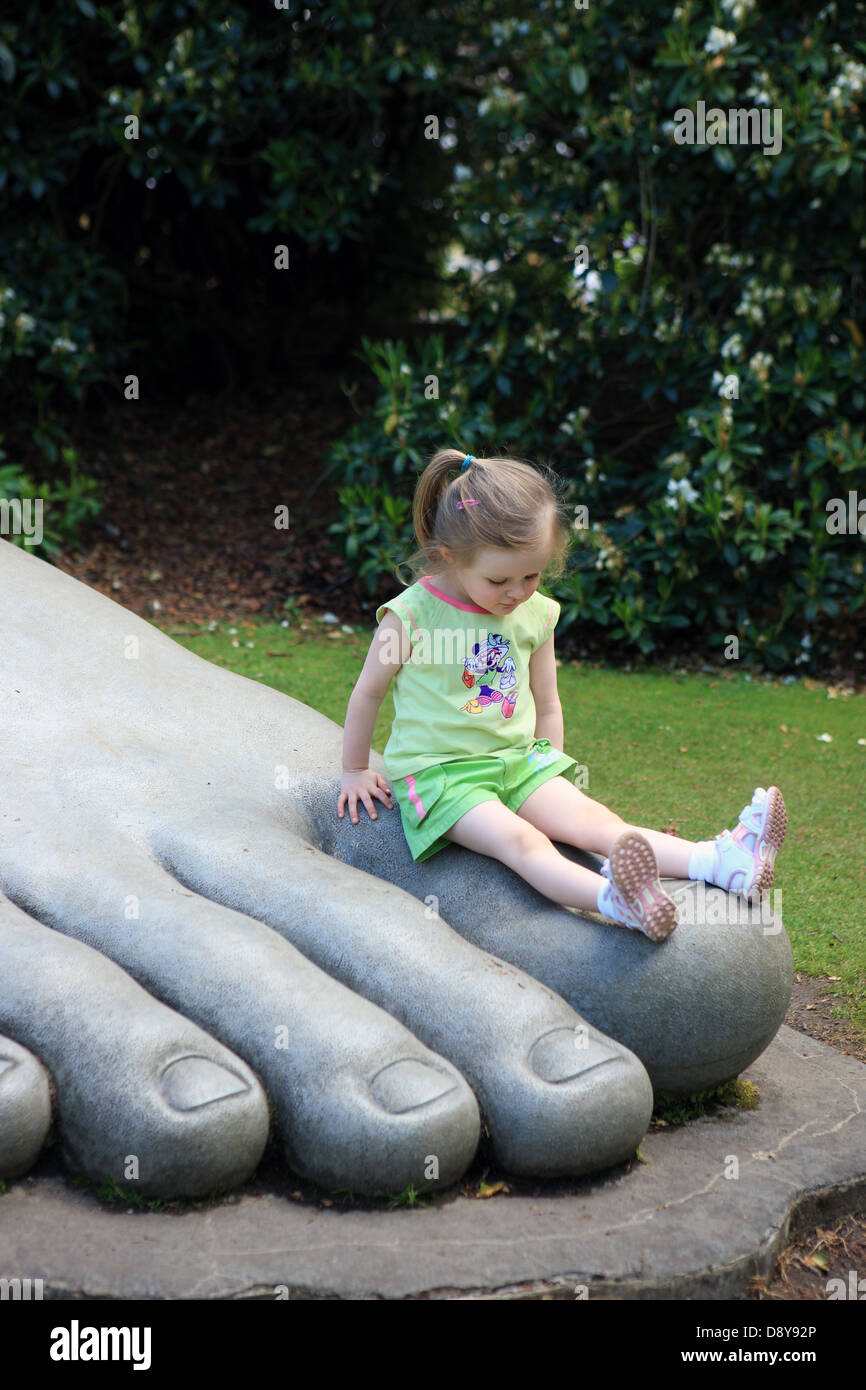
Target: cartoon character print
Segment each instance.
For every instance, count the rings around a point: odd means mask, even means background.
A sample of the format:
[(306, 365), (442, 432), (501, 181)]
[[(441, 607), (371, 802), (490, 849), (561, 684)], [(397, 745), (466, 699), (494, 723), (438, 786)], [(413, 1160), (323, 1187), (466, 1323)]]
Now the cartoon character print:
[(510, 642), (501, 635), (489, 633), (485, 641), (474, 645), (472, 655), (464, 660), (463, 682), (470, 690), (483, 676), (491, 674), (499, 676), (499, 689), (487, 684), (481, 684), (480, 689), (462, 708), (466, 713), (479, 714), (491, 704), (499, 704), (503, 718), (511, 718), (515, 710), (517, 693), (509, 694), (517, 684), (516, 667), (514, 661), (508, 654)]

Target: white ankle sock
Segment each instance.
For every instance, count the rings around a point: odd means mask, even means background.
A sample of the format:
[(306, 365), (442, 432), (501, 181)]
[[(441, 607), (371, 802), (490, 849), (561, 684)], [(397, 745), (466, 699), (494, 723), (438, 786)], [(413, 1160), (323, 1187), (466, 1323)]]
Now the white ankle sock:
[(606, 916), (610, 916), (609, 907), (605, 905), (610, 888), (610, 882), (605, 878), (602, 882), (597, 894), (597, 909), (600, 914)]
[(715, 842), (709, 839), (708, 841), (697, 842), (690, 856), (688, 866), (688, 879), (708, 881), (713, 871)]

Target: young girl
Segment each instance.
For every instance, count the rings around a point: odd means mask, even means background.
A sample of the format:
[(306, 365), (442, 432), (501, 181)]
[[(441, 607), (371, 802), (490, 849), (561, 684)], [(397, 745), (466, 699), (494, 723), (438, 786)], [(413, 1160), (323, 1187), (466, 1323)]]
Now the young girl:
[[(660, 942), (677, 926), (677, 908), (659, 882), (659, 875), (703, 880), (751, 898), (772, 887), (774, 860), (787, 828), (784, 801), (778, 787), (757, 788), (734, 829), (697, 844), (644, 827), (635, 827), (573, 785), (577, 762), (565, 754), (553, 636), (561, 604), (537, 591), (542, 575), (560, 576), (572, 536), (567, 510), (542, 472), (508, 456), (483, 459), (446, 449), (437, 453), (418, 480), (412, 517), (420, 547), (411, 558), (429, 572), (375, 611), (379, 625), (346, 711), (339, 817), (347, 804), (357, 825), (359, 798), (375, 820), (373, 797), (392, 807), (391, 782), (413, 860), (425, 860), (452, 841), (505, 863), (558, 905), (592, 910)], [(368, 768), (370, 743), (379, 707), (393, 677), (395, 717), (383, 756), (388, 779)], [(554, 847), (554, 840), (607, 856), (599, 874), (570, 861)]]

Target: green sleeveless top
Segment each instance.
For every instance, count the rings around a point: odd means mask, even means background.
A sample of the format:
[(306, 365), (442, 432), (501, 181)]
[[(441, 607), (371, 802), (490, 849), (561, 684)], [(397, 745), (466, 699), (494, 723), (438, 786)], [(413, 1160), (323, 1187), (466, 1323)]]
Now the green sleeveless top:
[(480, 607), (455, 600), (434, 586), (426, 575), (375, 610), (377, 623), (389, 608), (400, 618), (412, 646), (411, 656), (399, 669), (392, 685), (395, 716), (383, 757), (387, 774), (393, 781), (440, 762), (531, 744), (535, 736), (536, 711), (529, 683), (529, 657), (547, 640), (556, 625), (562, 605), (538, 591), (509, 614), (495, 615)]

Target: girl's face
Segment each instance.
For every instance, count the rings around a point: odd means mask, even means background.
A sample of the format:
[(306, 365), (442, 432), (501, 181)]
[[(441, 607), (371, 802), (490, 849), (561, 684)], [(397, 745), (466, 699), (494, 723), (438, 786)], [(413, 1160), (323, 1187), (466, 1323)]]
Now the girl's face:
[(503, 615), (511, 612), (530, 598), (538, 586), (542, 573), (550, 558), (550, 549), (546, 545), (521, 551), (490, 548), (479, 550), (471, 567), (461, 567), (452, 563), (448, 571), (456, 588), (464, 590), (458, 596), (493, 613)]

